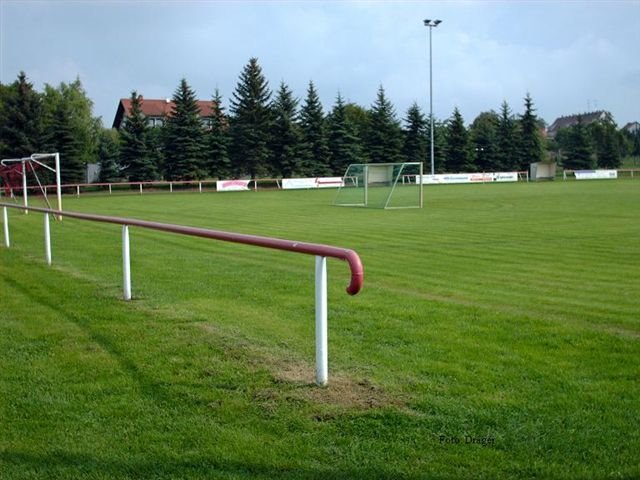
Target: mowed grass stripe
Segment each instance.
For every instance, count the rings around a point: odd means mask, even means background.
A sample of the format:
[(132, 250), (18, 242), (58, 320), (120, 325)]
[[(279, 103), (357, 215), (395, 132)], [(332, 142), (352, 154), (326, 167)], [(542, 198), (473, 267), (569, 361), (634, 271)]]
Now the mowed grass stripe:
[[(4, 345), (17, 345), (3, 350), (2, 411), (7, 413), (0, 442), (0, 468), (14, 478), (133, 478), (152, 475), (156, 478), (404, 478), (534, 477), (589, 478), (637, 476), (639, 369), (639, 312), (637, 260), (640, 252), (637, 202), (640, 183), (614, 182), (458, 186), (427, 188), (425, 210), (388, 211), (331, 207), (334, 192), (326, 191), (80, 197), (65, 199), (68, 209), (125, 216), (345, 246), (359, 251), (366, 267), (365, 290), (353, 298), (344, 293), (349, 271), (342, 262), (329, 261), (330, 388), (318, 389), (308, 384), (313, 377), (313, 258), (131, 228), (135, 301), (120, 302), (120, 228), (72, 221), (53, 224), (54, 268), (42, 265), (42, 216), (11, 216), (14, 249), (0, 251), (5, 284), (17, 276), (21, 285), (38, 284), (37, 295), (19, 295), (4, 304), (0, 325)], [(40, 344), (37, 371), (26, 369), (20, 351)], [(492, 446), (465, 444), (465, 435), (495, 439)], [(54, 409), (39, 417), (42, 405), (55, 398)], [(47, 376), (57, 381), (24, 393)], [(462, 444), (441, 443), (440, 436), (462, 439)], [(57, 296), (65, 297), (55, 309), (47, 310)], [(27, 323), (33, 336), (17, 333)]]

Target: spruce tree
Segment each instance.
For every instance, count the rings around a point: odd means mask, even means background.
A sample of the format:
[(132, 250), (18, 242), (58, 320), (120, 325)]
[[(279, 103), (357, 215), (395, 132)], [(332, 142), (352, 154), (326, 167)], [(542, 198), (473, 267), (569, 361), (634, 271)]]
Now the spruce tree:
[(325, 176), (331, 174), (331, 170), (329, 162), (330, 152), (328, 147), (323, 110), (318, 94), (312, 81), (310, 81), (308, 86), (306, 98), (300, 112), (300, 127), (302, 135), (301, 163), (300, 167), (302, 175), (311, 176)]
[(498, 120), (496, 132), (496, 170), (503, 171), (518, 170), (518, 159), (517, 130), (514, 118), (507, 102), (503, 100)]
[(528, 171), (530, 167), (530, 164), (542, 161), (543, 157), (543, 149), (542, 138), (540, 132), (539, 120), (535, 114), (535, 109), (533, 105), (533, 100), (528, 92), (525, 98), (525, 113), (520, 117), (519, 126), (519, 132), (520, 136), (519, 141), (518, 162), (517, 169)]
[(173, 110), (166, 123), (164, 137), (165, 147), (164, 151), (165, 157), (165, 175), (168, 180), (190, 180), (203, 178), (207, 175), (205, 134), (200, 115), (200, 110), (195, 93), (183, 77), (172, 98), (174, 105)]
[(119, 167), (120, 145), (118, 130), (103, 128), (100, 132), (98, 140), (98, 149), (97, 154), (100, 167), (99, 182), (108, 183), (120, 181), (122, 176)]
[(347, 108), (339, 92), (334, 106), (327, 120), (328, 126), (328, 134), (331, 168), (334, 175), (342, 175), (350, 164), (357, 163), (364, 163), (361, 144), (356, 132), (355, 126), (351, 123), (347, 115)]
[(221, 96), (217, 87), (213, 96), (210, 121), (210, 130), (208, 134), (208, 143), (207, 168), (208, 172), (212, 177), (223, 178), (230, 175), (231, 171), (231, 164), (228, 151), (229, 145), (229, 136), (228, 119), (225, 114)]
[(592, 157), (592, 153), (591, 138), (588, 130), (584, 124), (581, 117), (579, 115), (577, 124), (570, 126), (566, 139), (563, 163), (564, 168), (573, 170), (588, 169), (593, 168), (594, 164)]
[(0, 111), (0, 153), (2, 157), (22, 158), (37, 152), (41, 145), (41, 124), (40, 120), (41, 110), (40, 95), (33, 89), (33, 85), (27, 81), (26, 74), (22, 70), (14, 83), (4, 88), (2, 104)]
[(272, 120), (272, 113), (269, 103), (271, 95), (268, 85), (256, 58), (251, 58), (241, 73), (238, 83), (232, 97), (230, 110), (232, 114), (230, 122), (232, 169), (238, 174), (248, 174), (252, 178), (263, 175), (271, 169), (270, 135)]
[(407, 162), (421, 162), (426, 165), (430, 163), (430, 154), (429, 147), (430, 137), (427, 136), (429, 132), (429, 124), (415, 101), (408, 110), (407, 115), (405, 119), (406, 127), (404, 131), (404, 145), (403, 152)]
[(455, 107), (453, 114), (447, 125), (447, 130), (446, 159), (445, 164), (447, 173), (452, 173), (469, 172), (474, 170), (469, 149), (469, 139), (467, 130), (464, 124), (464, 120), (457, 107)]
[(144, 181), (152, 181), (158, 179), (158, 172), (149, 147), (149, 127), (141, 109), (142, 97), (134, 90), (131, 95), (131, 109), (127, 118), (121, 130), (120, 139), (121, 144), (120, 149), (120, 164), (123, 168), (123, 172), (131, 182)]
[(372, 107), (370, 113), (370, 121), (367, 138), (367, 147), (369, 159), (373, 163), (392, 163), (406, 161), (402, 152), (403, 140), (401, 126), (396, 117), (395, 109), (390, 101), (386, 98), (384, 88), (380, 85), (377, 95), (376, 101)]
[(298, 100), (294, 97), (292, 92), (284, 82), (281, 82), (277, 95), (272, 106), (274, 120), (271, 138), (272, 138), (271, 148), (273, 155), (273, 172), (276, 176), (287, 177), (295, 176), (300, 174), (301, 133), (297, 121), (297, 110)]
[(58, 152), (60, 155), (61, 184), (68, 184), (83, 183), (86, 181), (85, 174), (86, 164), (82, 158), (82, 146), (80, 141), (74, 130), (73, 119), (73, 114), (71, 110), (71, 105), (67, 102), (62, 101), (57, 104), (44, 138), (44, 142), (45, 150), (52, 152)]

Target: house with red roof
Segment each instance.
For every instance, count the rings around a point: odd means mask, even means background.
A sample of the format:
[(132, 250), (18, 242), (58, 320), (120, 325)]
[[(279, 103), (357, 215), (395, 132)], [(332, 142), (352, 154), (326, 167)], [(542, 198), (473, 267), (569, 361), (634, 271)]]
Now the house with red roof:
[[(172, 115), (174, 108), (174, 102), (170, 99), (146, 99), (141, 96), (141, 107), (143, 115), (146, 117), (148, 124), (152, 127), (159, 127), (164, 125), (167, 118)], [(119, 130), (130, 115), (131, 109), (131, 98), (122, 98), (119, 101), (115, 117), (111, 128)], [(204, 126), (210, 125), (210, 120), (209, 118), (212, 114), (212, 102), (199, 100), (197, 101), (200, 111), (200, 116)]]

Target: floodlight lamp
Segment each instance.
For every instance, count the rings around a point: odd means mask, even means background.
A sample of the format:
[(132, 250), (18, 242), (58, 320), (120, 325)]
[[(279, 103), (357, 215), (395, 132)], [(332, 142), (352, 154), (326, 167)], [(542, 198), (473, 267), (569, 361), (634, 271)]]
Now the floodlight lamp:
[(440, 24), (441, 23), (443, 22), (440, 20), (434, 20), (434, 26), (436, 26)]
[(424, 21), (424, 25), (426, 26), (430, 26), (429, 25), (431, 21), (430, 19), (425, 19)]

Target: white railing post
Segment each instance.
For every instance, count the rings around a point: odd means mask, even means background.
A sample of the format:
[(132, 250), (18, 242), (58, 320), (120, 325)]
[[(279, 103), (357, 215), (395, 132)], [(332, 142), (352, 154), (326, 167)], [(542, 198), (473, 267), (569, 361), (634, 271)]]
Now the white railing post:
[(170, 193), (173, 193), (173, 184), (174, 183), (170, 182)]
[(3, 216), (4, 238), (4, 243), (6, 248), (10, 247), (9, 227), (8, 222), (8, 216), (7, 207), (3, 207)]
[(76, 185), (76, 194), (78, 198), (80, 195), (80, 185)]
[(140, 183), (139, 186), (139, 193), (142, 194), (142, 183)]
[(131, 299), (131, 285), (130, 262), (130, 255), (129, 232), (128, 225), (123, 225), (122, 230), (122, 246), (123, 268), (123, 298), (127, 301)]
[(111, 196), (112, 192), (112, 186), (109, 182), (108, 188), (109, 186), (109, 193)]
[(199, 193), (202, 193), (202, 182), (199, 182)]
[(321, 386), (327, 385), (328, 381), (328, 338), (327, 315), (327, 278), (326, 257), (320, 256), (315, 256), (315, 302), (316, 322), (315, 326), (316, 346), (316, 383)]
[(49, 214), (45, 212), (44, 217), (44, 230), (45, 252), (45, 258), (47, 265), (51, 265), (52, 261), (51, 252), (50, 226), (49, 218)]

